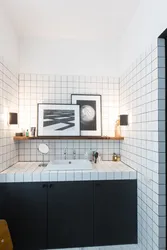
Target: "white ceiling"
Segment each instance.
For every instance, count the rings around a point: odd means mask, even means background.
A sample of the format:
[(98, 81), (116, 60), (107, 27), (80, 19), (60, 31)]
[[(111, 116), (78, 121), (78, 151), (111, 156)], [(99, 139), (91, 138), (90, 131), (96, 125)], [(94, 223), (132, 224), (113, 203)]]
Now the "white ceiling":
[(128, 26), (139, 4), (140, 0), (0, 0), (4, 6), (7, 14), (12, 22), (15, 29), (20, 37), (43, 37), (46, 39), (63, 39), (94, 40), (99, 39), (106, 40), (118, 39), (123, 33), (123, 32)]

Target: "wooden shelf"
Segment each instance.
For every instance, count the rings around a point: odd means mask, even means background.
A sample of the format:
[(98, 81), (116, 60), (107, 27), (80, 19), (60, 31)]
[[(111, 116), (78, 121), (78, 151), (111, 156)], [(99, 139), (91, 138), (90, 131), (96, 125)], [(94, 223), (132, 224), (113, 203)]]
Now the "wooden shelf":
[(117, 137), (101, 136), (51, 136), (39, 137), (41, 136), (37, 137), (31, 137), (19, 136), (15, 136), (12, 138), (16, 141), (29, 140), (53, 140), (51, 139), (56, 140), (124, 140), (124, 137)]

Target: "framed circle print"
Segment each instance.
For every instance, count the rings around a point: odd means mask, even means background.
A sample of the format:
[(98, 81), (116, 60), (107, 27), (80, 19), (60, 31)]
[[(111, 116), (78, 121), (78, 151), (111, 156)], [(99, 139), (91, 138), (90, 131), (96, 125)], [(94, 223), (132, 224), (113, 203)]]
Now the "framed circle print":
[(81, 135), (84, 136), (100, 136), (102, 135), (102, 131), (101, 112), (101, 95), (94, 95), (76, 94), (72, 94), (71, 96), (72, 104), (76, 104), (80, 105), (80, 123)]

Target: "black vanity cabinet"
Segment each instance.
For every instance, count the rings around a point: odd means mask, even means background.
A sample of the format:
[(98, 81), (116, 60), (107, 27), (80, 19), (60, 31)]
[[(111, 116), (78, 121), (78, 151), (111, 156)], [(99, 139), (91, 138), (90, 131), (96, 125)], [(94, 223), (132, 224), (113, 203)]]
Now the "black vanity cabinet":
[(7, 221), (10, 231), (14, 247), (14, 250), (30, 250), (45, 249), (47, 245), (47, 185), (43, 183), (4, 183), (0, 185), (0, 219), (4, 219)]
[(114, 180), (112, 181), (99, 181), (95, 182), (94, 199), (94, 245), (97, 246), (110, 245), (133, 244), (137, 244), (137, 184), (136, 180), (122, 180), (118, 181)]
[(48, 196), (48, 249), (61, 248), (74, 247), (93, 246), (93, 184), (90, 180), (86, 182), (60, 182), (54, 183), (49, 185)]
[(132, 244), (137, 243), (137, 180), (106, 180), (102, 181), (82, 181), (66, 182), (32, 183), (0, 183), (0, 219), (5, 219), (9, 226), (14, 246), (14, 250), (28, 250), (51, 249), (77, 247)]

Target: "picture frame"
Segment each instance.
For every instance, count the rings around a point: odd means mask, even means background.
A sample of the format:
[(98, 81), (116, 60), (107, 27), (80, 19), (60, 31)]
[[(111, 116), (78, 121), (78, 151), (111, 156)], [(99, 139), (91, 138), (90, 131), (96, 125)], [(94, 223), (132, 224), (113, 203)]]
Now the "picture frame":
[(80, 136), (80, 106), (75, 104), (65, 104), (45, 103), (38, 103), (37, 106), (37, 136), (43, 137), (50, 136)]
[(72, 104), (76, 104), (80, 105), (80, 120), (81, 136), (101, 136), (102, 134), (102, 120), (101, 118), (102, 114), (101, 95), (87, 94), (72, 94), (71, 96), (71, 100)]

